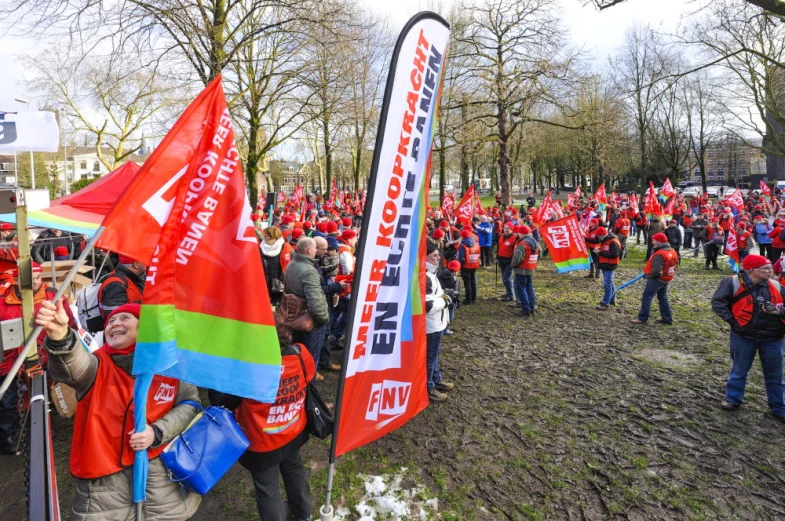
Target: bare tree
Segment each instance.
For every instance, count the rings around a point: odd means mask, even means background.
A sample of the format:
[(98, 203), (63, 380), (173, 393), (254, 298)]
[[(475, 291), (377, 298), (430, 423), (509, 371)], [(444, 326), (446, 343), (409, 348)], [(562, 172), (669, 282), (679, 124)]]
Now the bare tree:
[[(750, 4), (759, 7), (781, 17), (785, 17), (785, 0), (744, 0)], [(591, 0), (591, 2), (599, 10), (603, 10), (627, 1), (628, 0)], [(685, 0), (686, 3), (694, 2), (694, 0)], [(584, 2), (584, 4), (589, 2)]]
[(686, 79), (682, 88), (682, 94), (689, 137), (689, 148), (694, 160), (700, 171), (703, 190), (705, 194), (707, 187), (706, 152), (714, 143), (717, 138), (722, 121), (721, 114), (721, 108), (713, 92), (714, 86), (707, 71), (701, 71)]
[[(26, 83), (29, 89), (42, 95), (55, 107), (66, 107), (66, 118), (76, 133), (90, 136), (90, 141), (95, 143), (98, 160), (110, 170), (140, 148), (142, 135), (146, 129), (148, 137), (153, 137), (171, 122), (174, 113), (183, 106), (182, 91), (173, 88), (172, 82), (159, 73), (157, 61), (145, 63), (138, 59), (112, 60), (113, 57), (88, 58), (58, 47), (53, 47), (36, 56), (28, 55), (23, 58), (24, 66), (35, 76)], [(108, 149), (112, 155), (105, 155)]]
[(557, 3), (553, 0), (492, 0), (483, 4), (476, 4), (468, 8), (471, 20), (461, 41), (469, 50), (470, 60), (466, 68), (481, 82), (485, 98), (468, 102), (483, 109), (477, 118), (494, 117), (495, 128), (492, 136), (499, 145), (499, 169), (502, 203), (511, 205), (510, 144), (515, 133), (524, 122), (539, 121), (534, 110), (538, 105), (557, 102), (553, 92), (553, 83), (564, 79), (570, 62), (570, 56), (564, 57), (564, 34), (558, 23)]

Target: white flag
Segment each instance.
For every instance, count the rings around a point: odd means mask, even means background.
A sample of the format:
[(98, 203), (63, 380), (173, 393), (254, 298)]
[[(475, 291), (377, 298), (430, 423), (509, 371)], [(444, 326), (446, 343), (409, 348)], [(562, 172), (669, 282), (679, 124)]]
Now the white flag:
[(29, 151), (42, 152), (57, 152), (59, 147), (59, 130), (54, 112), (37, 111), (33, 112), (6, 113), (0, 112), (0, 153), (8, 153)]

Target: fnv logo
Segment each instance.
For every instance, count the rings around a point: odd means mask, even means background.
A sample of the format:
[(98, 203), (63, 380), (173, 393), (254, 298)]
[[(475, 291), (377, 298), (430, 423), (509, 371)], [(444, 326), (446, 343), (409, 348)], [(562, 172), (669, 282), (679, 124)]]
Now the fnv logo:
[(154, 401), (158, 403), (164, 403), (171, 402), (175, 399), (176, 390), (175, 386), (166, 384), (162, 382), (154, 397)]
[(384, 380), (383, 382), (372, 384), (369, 401), (366, 411), (366, 420), (373, 421), (377, 421), (380, 417), (384, 420), (378, 424), (376, 428), (381, 428), (398, 417), (405, 413), (411, 392), (411, 382), (403, 382)]

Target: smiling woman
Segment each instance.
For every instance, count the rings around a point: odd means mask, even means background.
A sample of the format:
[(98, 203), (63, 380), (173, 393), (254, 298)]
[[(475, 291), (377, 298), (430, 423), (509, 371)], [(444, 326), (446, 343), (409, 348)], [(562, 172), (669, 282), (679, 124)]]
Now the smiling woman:
[(147, 520), (185, 521), (193, 517), (200, 503), (200, 496), (193, 493), (183, 494), (180, 485), (169, 481), (167, 471), (159, 457), (166, 443), (184, 430), (198, 413), (191, 405), (180, 404), (183, 400), (199, 401), (198, 391), (193, 385), (170, 378), (154, 376), (148, 395), (147, 408), (148, 424), (143, 432), (129, 432), (133, 425), (132, 401), (135, 378), (131, 375), (138, 331), (140, 304), (125, 304), (114, 309), (107, 317), (105, 327), (106, 344), (91, 354), (80, 347), (75, 332), (68, 327), (68, 317), (61, 301), (57, 305), (45, 300), (36, 316), (36, 323), (44, 328), (47, 335), (44, 345), (49, 356), (49, 369), (53, 379), (75, 388), (79, 402), (75, 419), (69, 470), (76, 480), (76, 489), (71, 516), (71, 520), (102, 519), (109, 512), (117, 512), (121, 519), (134, 519), (135, 509), (132, 500), (132, 467), (135, 451), (147, 450), (150, 461), (144, 516)]

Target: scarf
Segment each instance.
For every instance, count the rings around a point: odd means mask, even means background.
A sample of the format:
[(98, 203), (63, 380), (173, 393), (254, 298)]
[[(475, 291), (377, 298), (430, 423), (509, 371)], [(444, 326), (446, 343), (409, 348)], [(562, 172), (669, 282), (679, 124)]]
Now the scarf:
[(272, 245), (268, 245), (265, 241), (260, 241), (260, 247), (264, 255), (268, 257), (274, 257), (280, 254), (282, 247), (284, 243), (284, 239), (282, 237), (277, 239)]

